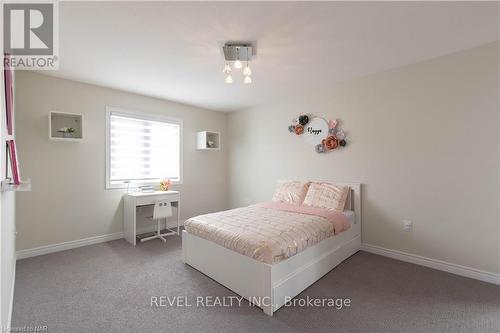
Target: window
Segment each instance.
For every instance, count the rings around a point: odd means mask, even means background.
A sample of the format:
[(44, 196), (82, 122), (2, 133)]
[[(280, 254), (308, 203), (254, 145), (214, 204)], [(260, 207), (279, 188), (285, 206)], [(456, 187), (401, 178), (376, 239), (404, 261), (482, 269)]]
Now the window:
[(182, 127), (182, 121), (177, 119), (128, 112), (114, 108), (107, 107), (106, 186), (108, 188), (122, 188), (127, 187), (129, 182), (137, 185), (158, 184), (161, 179), (169, 178), (175, 183), (180, 183), (182, 179), (181, 143)]

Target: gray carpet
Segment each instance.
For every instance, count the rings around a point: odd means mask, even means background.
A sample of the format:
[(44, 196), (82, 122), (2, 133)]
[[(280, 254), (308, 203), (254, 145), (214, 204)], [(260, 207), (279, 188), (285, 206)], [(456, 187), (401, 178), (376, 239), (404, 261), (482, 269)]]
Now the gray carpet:
[(294, 307), (282, 308), (271, 318), (244, 302), (241, 306), (204, 308), (198, 307), (150, 307), (150, 297), (162, 295), (170, 296), (185, 295), (192, 301), (197, 295), (227, 296), (235, 294), (199, 272), (181, 262), (181, 242), (179, 237), (169, 237), (166, 245), (158, 241), (147, 242), (134, 248), (123, 240), (119, 240), (18, 261), (17, 266), (12, 327), (47, 326), (49, 332), (324, 332), (500, 332), (500, 288), (493, 285), (359, 251), (298, 296), (351, 298), (351, 306), (345, 309)]

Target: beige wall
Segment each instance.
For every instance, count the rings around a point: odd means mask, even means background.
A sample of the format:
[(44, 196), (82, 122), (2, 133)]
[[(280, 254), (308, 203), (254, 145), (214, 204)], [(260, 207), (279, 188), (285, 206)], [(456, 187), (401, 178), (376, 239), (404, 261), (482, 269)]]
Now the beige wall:
[[(204, 130), (220, 131), (224, 141), (226, 130), (226, 118), (224, 114), (175, 103), (100, 87), (23, 71), (19, 71), (16, 80), (16, 133), (21, 169), (23, 177), (32, 179), (32, 192), (17, 193), (17, 250), (25, 249), (123, 231), (121, 198), (125, 190), (105, 190), (105, 106), (110, 105), (143, 112), (183, 118), (183, 171), (184, 183), (173, 188), (181, 191), (182, 200), (181, 219), (226, 208), (226, 158), (225, 141), (221, 151), (195, 151), (196, 132)], [(71, 142), (49, 141), (48, 136), (48, 114), (50, 110), (84, 114), (84, 142)]]
[[(492, 272), (499, 273), (499, 215), (497, 206), (499, 201), (499, 113), (497, 93), (498, 44), (490, 44), (481, 47), (332, 86), (321, 91), (291, 98), (285, 101), (230, 114), (228, 122), (230, 148), (229, 157), (230, 174), (229, 189), (230, 205), (234, 207), (270, 199), (277, 179), (305, 179), (358, 181), (365, 184), (363, 202), (363, 242)], [(318, 154), (300, 138), (288, 133), (287, 128), (292, 118), (301, 113), (312, 113), (318, 116), (341, 119), (349, 139), (347, 148), (322, 155)], [(407, 233), (402, 230), (402, 219), (411, 219), (414, 223), (414, 233)]]

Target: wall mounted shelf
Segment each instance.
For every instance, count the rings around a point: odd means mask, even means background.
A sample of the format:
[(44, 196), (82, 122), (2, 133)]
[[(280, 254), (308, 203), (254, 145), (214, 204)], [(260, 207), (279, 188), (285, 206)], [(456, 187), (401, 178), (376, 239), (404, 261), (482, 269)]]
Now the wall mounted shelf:
[(1, 181), (1, 190), (2, 192), (9, 191), (31, 191), (31, 181), (30, 179), (23, 181), (21, 181), (21, 184), (17, 185), (12, 183), (10, 179), (6, 179)]
[(220, 134), (219, 132), (203, 131), (197, 133), (197, 149), (200, 150), (220, 150), (221, 145)]
[[(49, 139), (53, 140), (70, 141), (81, 141), (83, 138), (83, 115), (79, 114), (67, 113), (63, 112), (51, 111), (49, 113)], [(59, 131), (64, 128), (70, 128), (74, 129), (74, 133), (63, 133)]]

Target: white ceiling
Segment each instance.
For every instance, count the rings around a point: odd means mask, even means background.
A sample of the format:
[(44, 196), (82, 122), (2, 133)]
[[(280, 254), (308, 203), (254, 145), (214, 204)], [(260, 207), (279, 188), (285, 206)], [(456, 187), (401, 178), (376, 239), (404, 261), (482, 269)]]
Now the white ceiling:
[[(376, 3), (348, 3), (344, 2), (298, 3), (272, 2), (262, 3), (222, 2), (216, 3), (118, 2), (60, 2), (60, 70), (47, 74), (176, 101), (220, 111), (232, 111), (310, 91), (335, 82), (354, 78), (484, 44), (498, 39), (498, 3), (431, 2), (409, 3), (394, 2)], [(257, 58), (251, 63), (254, 83), (243, 85), (241, 73), (236, 74), (232, 85), (225, 84), (222, 72), (223, 61), (219, 46), (225, 40), (257, 40)]]

